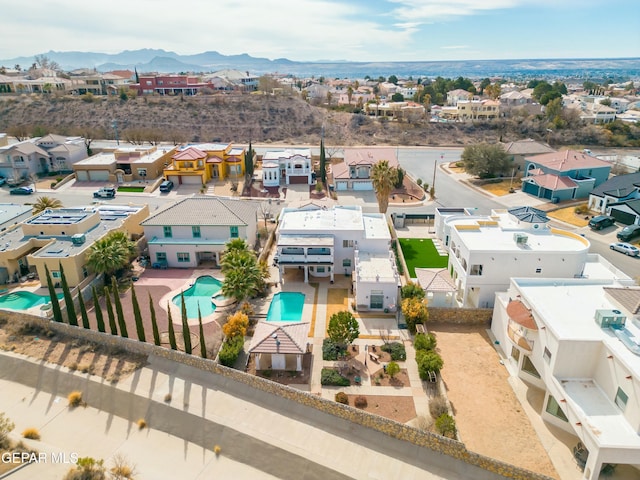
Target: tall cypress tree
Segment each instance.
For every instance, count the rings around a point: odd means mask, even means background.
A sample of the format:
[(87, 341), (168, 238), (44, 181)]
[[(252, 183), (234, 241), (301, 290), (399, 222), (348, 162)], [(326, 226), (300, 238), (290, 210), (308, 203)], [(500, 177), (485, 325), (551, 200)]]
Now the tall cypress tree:
[(105, 298), (108, 320), (109, 321), (110, 333), (113, 335), (118, 335), (117, 326), (110, 298), (109, 288), (105, 286), (104, 289)]
[(61, 282), (65, 303), (66, 310), (69, 322), (69, 324), (74, 326), (78, 326), (77, 316), (74, 305), (73, 300), (66, 278), (63, 267), (59, 262), (59, 266), (61, 278)]
[(119, 295), (118, 287), (116, 278), (113, 275), (112, 280), (112, 290), (117, 317), (120, 334), (123, 337), (128, 338), (128, 334), (122, 306), (121, 301)]
[(50, 298), (52, 307), (54, 320), (57, 322), (63, 322), (62, 315), (59, 303), (58, 298), (56, 294), (54, 285), (47, 265), (45, 263), (45, 268), (47, 284)]
[(97, 292), (95, 286), (92, 286), (92, 294), (94, 305), (94, 309), (96, 320), (98, 331), (104, 333), (106, 332), (103, 314), (100, 306)]
[(249, 180), (253, 176), (254, 170), (254, 152), (252, 148), (252, 143), (250, 139), (248, 150), (245, 155), (245, 174)]
[(157, 323), (155, 309), (151, 295), (149, 294), (149, 306), (150, 310), (152, 327), (154, 340), (155, 345), (160, 346), (161, 342), (160, 335)]
[(132, 293), (132, 304), (137, 333), (138, 339), (142, 342), (146, 342), (146, 339), (143, 322), (137, 298), (133, 284), (131, 289)]
[(171, 311), (169, 302), (167, 303), (168, 319), (168, 331), (169, 341), (171, 349), (176, 350), (177, 350), (177, 346), (175, 332), (173, 325)]
[(319, 175), (322, 182), (323, 186), (326, 186), (326, 157), (324, 145), (324, 130), (321, 140), (320, 148)]
[(184, 296), (184, 292), (182, 290), (181, 295), (181, 311), (182, 331), (184, 343), (184, 347), (185, 353), (190, 354), (192, 353), (192, 347), (190, 333)]
[(198, 306), (198, 314), (200, 345), (200, 349), (201, 357), (205, 359), (207, 358), (207, 353), (203, 327), (201, 313), (199, 305)]
[(91, 329), (88, 316), (82, 293), (80, 289), (78, 289), (78, 299), (80, 311), (81, 314), (82, 324), (85, 329)]

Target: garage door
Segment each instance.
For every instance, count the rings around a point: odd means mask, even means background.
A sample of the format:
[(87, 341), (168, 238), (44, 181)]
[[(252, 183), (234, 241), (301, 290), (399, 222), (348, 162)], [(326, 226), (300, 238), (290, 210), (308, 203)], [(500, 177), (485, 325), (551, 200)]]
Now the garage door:
[(174, 184), (174, 186), (176, 186), (180, 184), (180, 176), (176, 175), (171, 175), (167, 177), (167, 180), (169, 180), (173, 182)]
[(636, 216), (628, 212), (626, 212), (612, 208), (610, 213), (616, 220), (616, 221), (626, 225), (630, 225), (636, 222)]
[(347, 188), (348, 183), (345, 181), (337, 181), (336, 184), (336, 190), (340, 191), (344, 191), (348, 189)]
[(182, 183), (185, 184), (189, 184), (194, 185), (194, 184), (198, 185), (202, 185), (203, 184), (201, 176), (182, 176)]
[(307, 184), (308, 182), (308, 176), (294, 176), (290, 175), (289, 178), (289, 183), (292, 184)]
[(87, 172), (89, 176), (88, 180), (93, 181), (108, 181), (109, 179), (109, 171), (107, 170), (92, 170)]
[(369, 191), (373, 190), (373, 186), (371, 181), (354, 181), (353, 184), (353, 190), (364, 191)]
[(77, 181), (88, 181), (88, 178), (87, 171), (83, 170), (80, 170), (75, 172)]

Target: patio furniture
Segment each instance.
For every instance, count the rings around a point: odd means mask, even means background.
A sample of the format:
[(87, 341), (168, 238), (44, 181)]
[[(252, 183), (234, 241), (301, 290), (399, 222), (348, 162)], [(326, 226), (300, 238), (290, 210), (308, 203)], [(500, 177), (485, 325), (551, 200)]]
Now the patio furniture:
[(354, 381), (356, 385), (360, 385), (361, 383), (361, 377), (359, 376), (355, 376)]
[(437, 382), (437, 374), (433, 371), (429, 371), (428, 374), (429, 380), (432, 384), (433, 383)]
[(373, 362), (378, 363), (379, 361), (379, 356), (371, 352), (368, 353), (369, 357)]

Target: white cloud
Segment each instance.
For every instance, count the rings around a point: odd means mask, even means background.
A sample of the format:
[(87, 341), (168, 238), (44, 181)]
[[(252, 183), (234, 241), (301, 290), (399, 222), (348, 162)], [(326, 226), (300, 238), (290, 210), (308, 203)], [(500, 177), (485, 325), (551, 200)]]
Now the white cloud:
[(449, 46), (443, 46), (439, 48), (446, 49), (454, 49), (452, 50), (461, 49), (466, 49), (470, 47), (466, 45), (453, 45)]

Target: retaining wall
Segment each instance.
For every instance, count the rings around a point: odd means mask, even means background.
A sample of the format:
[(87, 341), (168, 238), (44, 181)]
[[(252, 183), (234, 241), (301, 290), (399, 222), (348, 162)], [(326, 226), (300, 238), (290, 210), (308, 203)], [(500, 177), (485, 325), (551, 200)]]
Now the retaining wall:
[(469, 308), (455, 308), (433, 307), (428, 307), (429, 317), (429, 323), (465, 324), (468, 325), (483, 325), (490, 326), (493, 312), (493, 309)]

